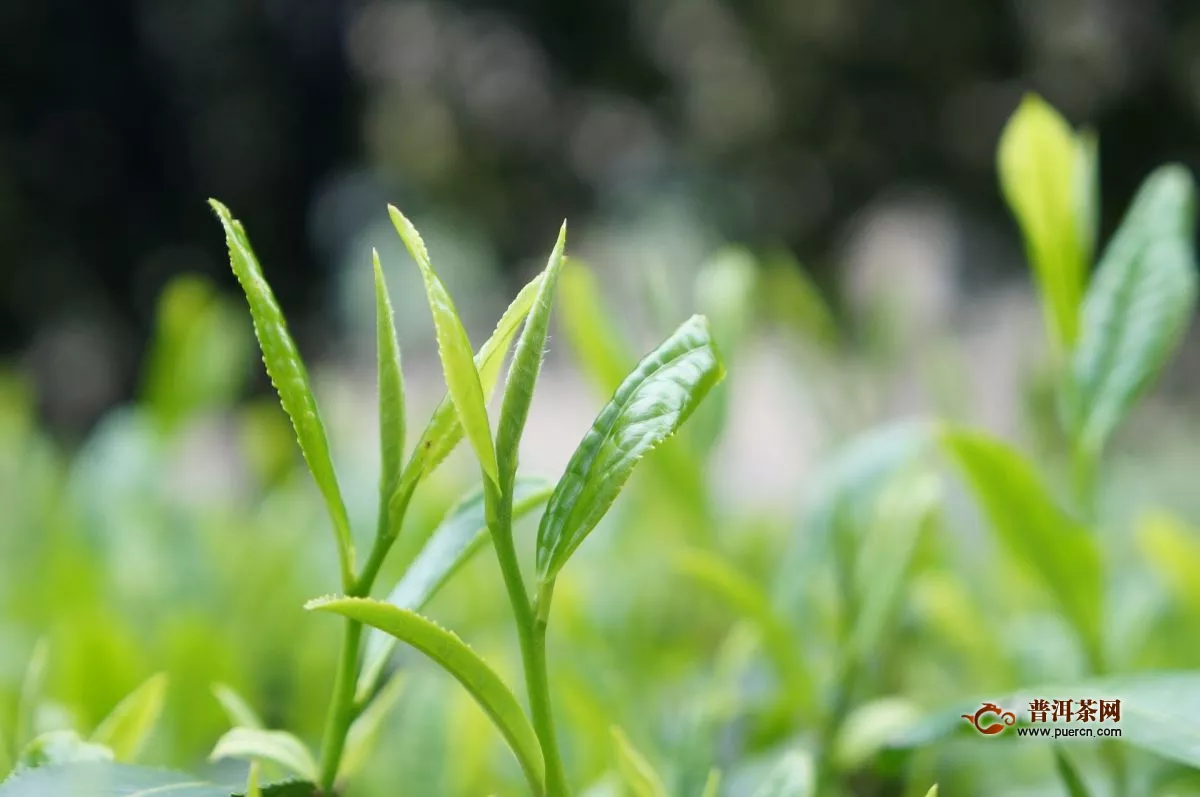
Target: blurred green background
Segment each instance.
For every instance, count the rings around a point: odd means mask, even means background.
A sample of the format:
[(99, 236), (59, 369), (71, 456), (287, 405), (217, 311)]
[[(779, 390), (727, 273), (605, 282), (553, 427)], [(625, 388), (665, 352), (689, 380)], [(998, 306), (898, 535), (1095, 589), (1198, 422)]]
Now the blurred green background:
[[(697, 795), (714, 760), (753, 781), (757, 758), (784, 738), (806, 738), (804, 700), (829, 695), (840, 639), (829, 575), (806, 552), (847, 442), (871, 428), (929, 414), (974, 423), (1014, 440), (1058, 476), (1066, 458), (1048, 390), (1044, 335), (1018, 233), (996, 187), (995, 146), (1003, 124), (1029, 89), (1099, 135), (1103, 235), (1113, 230), (1142, 176), (1166, 159), (1200, 167), (1200, 4), (1140, 0), (812, 0), (581, 2), (54, 2), (14, 1), (0, 8), (0, 540), (0, 728), (16, 727), (30, 661), (45, 653), (45, 693), (25, 729), (92, 728), (122, 696), (157, 671), (170, 675), (167, 706), (146, 762), (197, 767), (229, 724), (210, 688), (229, 683), (273, 726), (318, 740), (336, 658), (338, 623), (300, 608), (338, 585), (325, 514), (260, 365), (249, 322), (204, 198), (218, 196), (244, 221), (313, 374), (361, 548), (367, 545), (378, 498), (370, 247), (378, 247), (392, 288), (410, 392), (410, 424), (421, 424), (444, 390), (419, 275), (385, 220), (388, 201), (414, 218), (477, 346), (516, 290), (542, 265), (562, 217), (570, 219), (570, 254), (588, 265), (564, 288), (523, 448), (522, 469), (555, 478), (625, 367), (694, 310), (714, 317), (731, 374), (689, 433), (661, 449), (560, 580), (550, 650), (573, 778), (598, 783), (613, 765), (609, 726), (617, 723), (669, 776), (672, 794)], [(848, 701), (840, 768), (852, 794), (921, 794), (936, 779), (946, 794), (1061, 794), (1046, 755), (967, 739), (913, 752), (883, 751), (865, 728), (901, 727), (952, 701), (1082, 673), (1079, 653), (1027, 575), (997, 559), (967, 502), (953, 490), (929, 515), (883, 502), (861, 526), (925, 523), (906, 586)], [(1189, 669), (1200, 663), (1200, 522), (1197, 346), (1190, 341), (1120, 436), (1101, 479), (1100, 535), (1115, 561), (1109, 627), (1124, 670)], [(448, 678), (404, 651), (393, 662), (410, 681), (352, 795), (519, 795), (519, 775), (481, 711)], [(517, 682), (520, 667), (497, 567), (487, 554), (472, 562), (427, 608)], [(461, 450), (421, 488), (382, 583), (391, 584), (477, 473)], [(1143, 793), (1183, 793), (1171, 766), (1153, 764)]]

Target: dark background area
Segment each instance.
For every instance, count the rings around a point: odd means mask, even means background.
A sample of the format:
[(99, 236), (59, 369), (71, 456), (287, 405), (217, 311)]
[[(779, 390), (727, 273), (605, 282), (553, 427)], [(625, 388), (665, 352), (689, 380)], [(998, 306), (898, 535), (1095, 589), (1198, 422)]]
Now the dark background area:
[[(107, 379), (109, 405), (132, 392), (158, 292), (172, 273), (202, 271), (233, 290), (218, 230), (203, 200), (217, 196), (247, 223), (283, 305), (308, 338), (333, 333), (323, 300), (355, 209), (373, 213), (386, 201), (439, 209), (484, 229), (502, 264), (537, 255), (557, 221), (606, 211), (634, 216), (645, 196), (668, 188), (695, 197), (706, 221), (725, 238), (757, 246), (785, 245), (828, 286), (839, 264), (832, 250), (846, 222), (871, 199), (899, 185), (932, 186), (951, 198), (962, 215), (1016, 235), (995, 185), (994, 150), (1001, 127), (1025, 90), (1039, 91), (1072, 120), (1099, 130), (1105, 230), (1111, 230), (1138, 182), (1154, 165), (1170, 159), (1200, 166), (1200, 2), (1139, 0), (674, 0), (487, 3), (185, 0), (23, 1), (0, 6), (0, 357), (30, 366), (63, 355), (62, 330), (94, 345), (73, 356), (107, 362), (103, 374), (77, 370), (80, 379)], [(970, 266), (979, 272), (1021, 268), (981, 250)]]

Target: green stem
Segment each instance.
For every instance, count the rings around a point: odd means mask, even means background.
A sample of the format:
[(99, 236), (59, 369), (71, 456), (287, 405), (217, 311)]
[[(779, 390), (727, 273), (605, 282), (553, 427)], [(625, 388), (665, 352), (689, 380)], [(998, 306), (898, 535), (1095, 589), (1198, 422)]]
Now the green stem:
[(333, 696), (324, 734), (320, 770), (320, 780), (321, 794), (332, 797), (350, 725), (353, 721), (355, 712), (354, 700), (362, 626), (360, 622), (348, 620), (345, 624), (342, 646), (334, 684)]
[[(330, 706), (321, 747), (320, 782), (321, 793), (329, 797), (333, 794), (350, 727), (362, 707), (355, 701), (360, 659), (360, 649), (363, 627), (360, 622), (346, 619), (343, 638)], [(415, 480), (401, 480), (408, 485), (394, 495), (395, 507), (394, 512), (389, 501), (381, 502), (377, 532), (371, 552), (361, 574), (346, 590), (348, 597), (369, 597), (379, 572), (396, 538), (415, 486)]]
[[(512, 529), (512, 489), (501, 490), (485, 478), (485, 499), (489, 527), (516, 624), (533, 726), (541, 747), (546, 770), (547, 797), (568, 797), (569, 793), (564, 770), (559, 752), (550, 699), (545, 649), (546, 617), (535, 617), (534, 607), (528, 596), (514, 545)], [(548, 610), (548, 592), (546, 606)]]

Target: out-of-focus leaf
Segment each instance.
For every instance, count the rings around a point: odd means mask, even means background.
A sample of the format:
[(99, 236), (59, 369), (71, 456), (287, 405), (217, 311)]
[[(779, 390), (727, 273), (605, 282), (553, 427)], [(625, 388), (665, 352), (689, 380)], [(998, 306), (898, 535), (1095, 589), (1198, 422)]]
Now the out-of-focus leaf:
[(14, 745), (19, 746), (31, 739), (34, 732), (34, 716), (42, 695), (49, 655), (49, 640), (41, 637), (34, 646), (24, 674), (16, 708)]
[(789, 624), (775, 612), (761, 586), (740, 572), (726, 559), (713, 553), (692, 549), (686, 549), (675, 554), (674, 563), (677, 568), (753, 623), (771, 660), (784, 691), (784, 703), (792, 713), (803, 712), (813, 704), (812, 675), (808, 664), (801, 655), (795, 633)]
[(1077, 769), (1066, 754), (1060, 747), (1056, 746), (1054, 750), (1054, 756), (1056, 769), (1069, 797), (1089, 797), (1089, 793)]
[(922, 468), (894, 481), (885, 489), (878, 502), (877, 518), (860, 545), (857, 572), (858, 608), (850, 643), (858, 660), (865, 661), (876, 650), (884, 631), (899, 607), (911, 567), (912, 558), (921, 534), (941, 502), (941, 484), (936, 475)]
[(703, 316), (693, 316), (636, 367), (620, 386), (607, 406), (602, 410), (568, 464), (566, 471), (551, 497), (538, 531), (537, 564), (539, 582), (545, 584), (552, 581), (569, 557), (609, 509), (640, 458), (672, 435), (693, 411), (710, 389), (724, 377), (723, 367)]
[(361, 770), (375, 746), (386, 719), (404, 691), (407, 683), (403, 675), (396, 675), (388, 682), (351, 725), (339, 771), (339, 778), (351, 778)]
[(1071, 424), (1080, 447), (1095, 457), (1140, 394), (1149, 386), (1179, 343), (1195, 310), (1197, 290), (1194, 237), (1196, 211), (1193, 178), (1183, 165), (1167, 165), (1157, 170), (1145, 180), (1119, 229), (1105, 251), (1084, 301), (1079, 341), (1073, 356), (1068, 398)]
[(926, 797), (938, 797), (939, 788), (937, 784), (934, 784), (929, 790), (926, 794)]
[(772, 254), (764, 264), (764, 272), (759, 279), (759, 293), (762, 306), (775, 323), (794, 328), (807, 339), (820, 346), (830, 346), (838, 341), (839, 333), (837, 323), (833, 313), (821, 292), (798, 262), (789, 253), (780, 251)]
[(148, 679), (119, 703), (94, 731), (90, 741), (111, 748), (118, 761), (130, 762), (138, 756), (151, 734), (161, 715), (168, 681), (166, 674), (160, 673)]
[(785, 754), (754, 793), (752, 797), (811, 797), (815, 792), (815, 773), (811, 756), (804, 751), (794, 750)]
[(844, 720), (834, 747), (836, 759), (840, 767), (846, 771), (854, 771), (862, 766), (888, 745), (897, 734), (908, 728), (922, 716), (917, 706), (905, 698), (891, 697), (870, 702), (855, 708)]
[(544, 764), (538, 739), (523, 710), (511, 691), (490, 666), (455, 635), (416, 613), (385, 603), (368, 599), (346, 598), (323, 598), (308, 602), (306, 609), (333, 612), (370, 625), (392, 635), (415, 648), (433, 660), (467, 689), (493, 721), (513, 751), (535, 792), (539, 794), (544, 790)]
[(616, 755), (617, 771), (626, 787), (629, 797), (667, 797), (668, 793), (661, 778), (649, 762), (632, 744), (620, 728), (613, 725), (611, 732)]
[(1136, 526), (1136, 538), (1139, 548), (1176, 599), (1180, 600), (1194, 612), (1200, 615), (1200, 581), (1196, 577), (1196, 573), (1200, 573), (1200, 533), (1173, 517), (1162, 513), (1153, 513), (1142, 519)]
[[(376, 306), (377, 370), (381, 456), (381, 511), (387, 514), (391, 497), (399, 486), (402, 471), (406, 437), (405, 392), (400, 350), (397, 339), (393, 310), (378, 253), (372, 250)], [(399, 530), (389, 517), (380, 518), (386, 524), (380, 531), (393, 535)]]
[[(486, 523), (483, 490), (475, 489), (454, 506), (435, 530), (403, 576), (386, 598), (387, 602), (400, 608), (417, 611), (486, 543), (488, 531)], [(396, 638), (375, 628), (368, 635), (363, 669), (359, 678), (356, 695), (359, 701), (365, 700), (375, 688), (385, 665), (396, 644)], [(515, 481), (512, 515), (514, 523), (546, 502), (554, 486), (544, 478), (520, 477)]]
[(715, 768), (711, 769), (707, 778), (702, 792), (700, 797), (718, 797), (722, 778), (720, 769)]
[(1095, 130), (1083, 129), (1076, 134), (1076, 163), (1075, 172), (1076, 186), (1074, 194), (1076, 203), (1076, 225), (1079, 232), (1079, 240), (1085, 265), (1091, 263), (1095, 255), (1099, 233), (1100, 221), (1100, 198), (1098, 140)]
[[(696, 280), (696, 306), (709, 319), (715, 344), (732, 365), (736, 362), (736, 353), (751, 326), (755, 311), (757, 264), (749, 251), (739, 247), (727, 247), (717, 252), (702, 268)], [(696, 441), (701, 456), (707, 454), (717, 442), (725, 425), (728, 405), (728, 386), (722, 386), (714, 391), (692, 421), (690, 438)]]
[(74, 730), (58, 730), (41, 734), (34, 739), (21, 751), (16, 764), (16, 771), (78, 762), (113, 761), (113, 751), (105, 745), (84, 740)]
[(225, 231), (232, 268), (247, 298), (266, 369), (279, 395), (283, 407), (293, 424), (301, 450), (328, 508), (337, 540), (343, 584), (351, 584), (354, 576), (354, 548), (348, 516), (336, 476), (324, 425), (310, 387), (306, 368), (288, 330), (283, 314), (255, 256), (241, 223), (234, 219), (227, 208), (215, 200), (209, 200)]
[(1097, 541), (1090, 532), (1056, 504), (1031, 464), (1018, 452), (1002, 441), (978, 432), (948, 426), (942, 433), (942, 443), (963, 474), (982, 511), (1000, 544), (1029, 572), (1036, 573), (1078, 631), (1090, 655), (1099, 656), (1099, 640), (1103, 601), (1103, 563)]
[(448, 291), (433, 270), (423, 240), (407, 218), (395, 206), (389, 206), (389, 212), (394, 226), (421, 272), (429, 305), (433, 318), (448, 392), (468, 440), (474, 449), (484, 474), (494, 482), (499, 482), (495, 450), (487, 412), (485, 395), (468, 336)]
[[(104, 762), (82, 762), (29, 770), (16, 774), (0, 785), (0, 797), (150, 797), (246, 797), (244, 792), (206, 782), (190, 774)], [(261, 788), (262, 797), (315, 797), (315, 788), (312, 783), (289, 781)]]
[(563, 258), (567, 228), (564, 221), (545, 270), (542, 284), (516, 347), (508, 375), (497, 432), (496, 445), (501, 489), (507, 494), (516, 477), (519, 454), (519, 446), (542, 363), (552, 306)]
[(227, 302), (209, 281), (195, 274), (185, 274), (174, 278), (166, 285), (158, 302), (156, 325), (148, 359), (142, 396), (163, 429), (168, 432), (180, 421), (199, 410), (228, 403), (236, 398), (244, 385), (252, 344), (251, 331), (242, 314)]
[(1082, 184), (1077, 175), (1080, 164), (1076, 136), (1067, 122), (1049, 104), (1035, 95), (1026, 95), (1002, 133), (998, 153), (998, 172), (1003, 193), (1021, 228), (1027, 251), (1041, 293), (1048, 333), (1064, 351), (1073, 348), (1078, 332), (1079, 307), (1088, 265), (1085, 259), (1086, 247), (1081, 239), (1079, 193)]
[(212, 691), (232, 726), (264, 730), (266, 726), (257, 713), (242, 696), (237, 693), (233, 688), (225, 684), (218, 683), (212, 686)]
[(229, 758), (270, 761), (310, 781), (317, 780), (318, 766), (308, 747), (293, 735), (284, 731), (247, 728), (233, 728), (222, 736), (216, 744), (210, 758), (214, 760)]
[[(486, 401), (490, 401), (499, 378), (504, 360), (538, 294), (544, 274), (540, 273), (525, 285), (500, 318), (492, 334), (475, 355), (475, 362)], [(411, 471), (411, 478), (419, 478), (432, 472), (453, 450), (461, 440), (464, 433), (451, 397), (447, 395), (438, 406), (422, 435), (406, 469), (406, 475)]]
[(592, 273), (577, 260), (571, 259), (564, 265), (560, 279), (561, 323), (568, 341), (580, 365), (603, 395), (612, 395), (635, 364), (635, 356), (621, 331), (612, 321), (612, 316), (603, 305), (600, 290)]

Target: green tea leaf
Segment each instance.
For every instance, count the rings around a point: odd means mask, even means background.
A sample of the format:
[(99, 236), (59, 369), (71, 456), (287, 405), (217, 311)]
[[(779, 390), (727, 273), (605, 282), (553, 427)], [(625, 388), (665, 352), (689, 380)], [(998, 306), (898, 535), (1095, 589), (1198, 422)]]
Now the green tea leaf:
[(808, 753), (798, 750), (793, 750), (784, 755), (757, 790), (753, 793), (753, 797), (810, 797), (815, 794), (815, 775), (811, 757)]
[(1004, 196), (1022, 229), (1028, 255), (1041, 293), (1048, 331), (1055, 343), (1069, 351), (1075, 343), (1078, 330), (1079, 307), (1088, 265), (1085, 259), (1086, 247), (1081, 239), (1079, 193), (1082, 184), (1077, 175), (1080, 163), (1075, 135), (1069, 125), (1049, 104), (1035, 95), (1026, 95), (1002, 133), (998, 153), (998, 171)]
[[(419, 611), (462, 565), (486, 544), (488, 532), (485, 516), (484, 495), (482, 488), (477, 488), (452, 507), (385, 601), (401, 609)], [(364, 657), (364, 666), (357, 685), (357, 700), (365, 702), (377, 684), (385, 665), (396, 645), (396, 639), (385, 632), (373, 629), (368, 635)], [(553, 485), (545, 479), (519, 476), (514, 485), (512, 516), (515, 522), (545, 503), (551, 494)]]
[(1144, 181), (1122, 224), (1105, 251), (1084, 301), (1080, 338), (1071, 363), (1072, 382), (1069, 395), (1074, 432), (1081, 446), (1094, 457), (1141, 393), (1151, 383), (1180, 342), (1195, 309), (1197, 292), (1194, 235), (1196, 213), (1193, 178), (1182, 165), (1168, 165), (1157, 170)]
[(370, 599), (348, 598), (323, 598), (308, 602), (306, 609), (333, 612), (367, 624), (393, 635), (426, 655), (462, 684), (476, 700), (493, 721), (513, 751), (535, 792), (540, 795), (544, 790), (544, 764), (538, 739), (523, 710), (511, 691), (490, 666), (455, 635), (415, 612)]
[(603, 305), (600, 290), (592, 273), (578, 261), (571, 259), (564, 265), (560, 279), (561, 323), (566, 337), (580, 365), (603, 395), (611, 395), (634, 366), (635, 356), (621, 331), (612, 321), (612, 316)]
[(927, 793), (925, 797), (938, 797), (938, 785), (934, 784)]
[(1089, 797), (1089, 793), (1077, 769), (1066, 754), (1060, 747), (1056, 746), (1053, 751), (1056, 769), (1069, 797)]
[(389, 214), (398, 233), (420, 269), (434, 322), (447, 387), (461, 423), (485, 474), (491, 481), (498, 482), (496, 457), (484, 394), (477, 366), (474, 361), (470, 341), (448, 292), (433, 270), (423, 240), (407, 218), (393, 206), (389, 206)]
[[(380, 486), (383, 511), (387, 512), (389, 500), (399, 486), (402, 472), (406, 433), (404, 381), (401, 366), (401, 356), (397, 338), (393, 311), (378, 253), (372, 250), (375, 284), (377, 347), (377, 370), (381, 456), (381, 477)], [(380, 519), (385, 523), (382, 533), (393, 534), (399, 530), (387, 516)]]
[(767, 595), (759, 584), (740, 572), (725, 558), (716, 554), (696, 549), (684, 549), (673, 556), (674, 566), (694, 580), (699, 585), (723, 601), (736, 612), (752, 622), (772, 663), (785, 695), (784, 702), (792, 713), (802, 712), (812, 705), (812, 671), (800, 653), (793, 629), (773, 608)]
[(265, 730), (266, 726), (257, 713), (233, 688), (225, 684), (217, 683), (211, 687), (213, 694), (221, 706), (231, 726)]
[(29, 769), (80, 762), (112, 761), (114, 756), (113, 751), (105, 745), (84, 740), (73, 730), (57, 730), (41, 734), (34, 739), (21, 751), (15, 768), (17, 772)]
[(551, 310), (561, 268), (567, 228), (564, 222), (544, 273), (544, 278), (533, 307), (528, 316), (509, 369), (496, 440), (501, 489), (506, 492), (510, 489), (517, 472), (520, 440), (526, 423), (535, 385), (540, 372), (547, 336)]
[[(474, 362), (479, 372), (479, 378), (486, 400), (490, 401), (499, 378), (504, 360), (538, 294), (545, 275), (541, 272), (521, 290), (497, 323), (493, 333), (476, 354)], [(407, 478), (415, 481), (432, 472), (453, 450), (461, 440), (464, 433), (451, 397), (447, 395), (437, 408), (422, 435), (406, 469)]]
[(111, 748), (118, 761), (129, 762), (136, 758), (149, 738), (161, 714), (166, 694), (167, 676), (161, 673), (153, 676), (128, 695), (100, 724), (91, 737), (91, 741)]
[(999, 542), (1028, 571), (1037, 574), (1080, 634), (1089, 654), (1097, 656), (1103, 599), (1103, 563), (1098, 545), (1091, 533), (1056, 504), (1031, 464), (1019, 453), (1002, 441), (974, 431), (949, 427), (942, 432), (942, 443), (963, 474)]
[(595, 527), (616, 498), (638, 461), (656, 446), (671, 436), (684, 422), (711, 388), (723, 378), (725, 372), (703, 316), (692, 316), (631, 372), (599, 415), (567, 465), (566, 471), (551, 497), (538, 531), (537, 566), (539, 579), (544, 585), (553, 579), (585, 537)]
[(284, 731), (246, 728), (233, 728), (219, 739), (210, 757), (213, 761), (225, 758), (235, 758), (270, 761), (308, 780), (316, 781), (319, 767), (307, 746), (293, 735)]
[(338, 483), (325, 430), (303, 361), (288, 331), (284, 316), (263, 273), (242, 226), (220, 202), (209, 200), (224, 228), (232, 267), (247, 298), (266, 369), (279, 395), (283, 407), (293, 424), (301, 450), (316, 483), (326, 502), (337, 540), (343, 583), (351, 584), (354, 576), (354, 548), (347, 512)]
[(664, 783), (653, 767), (633, 745), (619, 727), (613, 726), (611, 730), (617, 762), (617, 770), (631, 797), (667, 797), (668, 793)]
[(1075, 195), (1076, 205), (1076, 223), (1084, 264), (1090, 264), (1095, 256), (1100, 226), (1100, 201), (1098, 140), (1094, 130), (1080, 130), (1076, 137)]
[[(102, 762), (81, 762), (27, 770), (17, 774), (0, 784), (0, 797), (151, 797), (248, 797), (240, 788), (217, 785), (185, 773)], [(312, 783), (288, 781), (260, 788), (262, 797), (314, 797), (316, 790)]]
[(701, 797), (718, 797), (722, 778), (721, 770), (713, 767), (709, 772)]
[(386, 719), (405, 690), (407, 682), (402, 674), (396, 674), (353, 722), (348, 733), (345, 749), (339, 769), (339, 778), (351, 778), (361, 770), (375, 746)]

